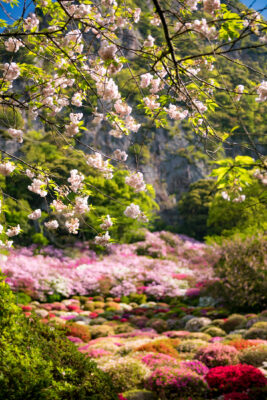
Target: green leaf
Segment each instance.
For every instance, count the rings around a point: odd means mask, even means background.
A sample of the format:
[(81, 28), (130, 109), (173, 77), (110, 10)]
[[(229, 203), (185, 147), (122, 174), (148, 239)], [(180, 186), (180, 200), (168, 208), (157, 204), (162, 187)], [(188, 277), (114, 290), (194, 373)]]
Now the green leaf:
[(250, 165), (254, 165), (255, 162), (253, 158), (248, 156), (238, 156), (236, 157), (235, 158), (235, 162), (241, 164)]

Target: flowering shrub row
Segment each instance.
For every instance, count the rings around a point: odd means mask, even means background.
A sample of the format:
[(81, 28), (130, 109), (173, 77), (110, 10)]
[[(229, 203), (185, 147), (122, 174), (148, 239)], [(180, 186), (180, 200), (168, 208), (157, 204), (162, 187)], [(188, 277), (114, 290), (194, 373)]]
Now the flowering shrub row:
[[(46, 248), (41, 254), (35, 254), (34, 247), (12, 250), (6, 260), (2, 261), (2, 270), (7, 276), (7, 281), (14, 291), (22, 291), (37, 299), (45, 300), (47, 295), (58, 294), (67, 297), (77, 294), (81, 295), (107, 292), (114, 296), (127, 295), (138, 292), (157, 297), (172, 296), (182, 296), (187, 293), (192, 295), (189, 289), (193, 282), (211, 278), (211, 261), (207, 260), (208, 248), (201, 243), (164, 232), (153, 233), (147, 232), (145, 242), (128, 245), (112, 245), (109, 254), (101, 259), (97, 259), (94, 253), (83, 248), (79, 249), (79, 242), (75, 251), (80, 250), (74, 259), (66, 256), (61, 252), (50, 247)], [(145, 255), (137, 255), (143, 252)], [(199, 295), (199, 287), (196, 291)]]

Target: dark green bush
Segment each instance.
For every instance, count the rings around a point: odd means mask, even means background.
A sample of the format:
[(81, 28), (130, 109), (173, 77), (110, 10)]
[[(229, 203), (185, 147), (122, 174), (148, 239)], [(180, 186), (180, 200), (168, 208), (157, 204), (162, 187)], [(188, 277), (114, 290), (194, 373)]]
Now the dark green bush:
[(242, 327), (243, 324), (245, 327), (246, 322), (246, 318), (244, 316), (237, 314), (232, 314), (234, 315), (230, 315), (229, 317), (224, 323), (221, 327), (225, 332), (229, 333), (234, 330)]
[(204, 238), (208, 234), (207, 227), (207, 222), (209, 211), (210, 204), (214, 196), (215, 181), (209, 179), (202, 179), (192, 184), (191, 184), (188, 192), (184, 194), (178, 204), (178, 211), (181, 216), (182, 220), (179, 231), (190, 236), (200, 240)]
[(16, 298), (15, 299), (17, 304), (21, 304), (26, 305), (30, 303), (32, 299), (31, 298), (30, 296), (23, 292), (19, 292), (15, 294)]
[(261, 367), (265, 361), (266, 363), (267, 358), (267, 345), (263, 344), (258, 346), (249, 347), (240, 352), (239, 357), (241, 363), (246, 364), (252, 365), (256, 367)]
[(214, 267), (216, 275), (221, 279), (218, 289), (218, 282), (216, 290), (224, 300), (225, 303), (230, 309), (244, 311), (248, 310), (253, 311), (257, 311), (266, 307), (267, 303), (267, 243), (266, 236), (262, 235), (245, 239), (237, 238), (224, 241), (221, 247), (221, 257)]
[(113, 400), (117, 399), (109, 377), (97, 368), (96, 364), (77, 351), (76, 347), (64, 337), (64, 333), (57, 329), (40, 323), (33, 318), (26, 319), (20, 309), (15, 303), (15, 297), (1, 275), (0, 284), (0, 385), (0, 400), (83, 400), (87, 399), (94, 400)]

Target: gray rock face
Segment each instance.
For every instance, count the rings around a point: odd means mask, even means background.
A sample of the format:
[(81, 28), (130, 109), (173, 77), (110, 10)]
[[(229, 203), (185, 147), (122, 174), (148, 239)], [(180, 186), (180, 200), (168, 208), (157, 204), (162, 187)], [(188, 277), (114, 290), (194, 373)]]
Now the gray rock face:
[[(101, 149), (103, 153), (110, 155), (114, 150), (118, 148), (129, 153), (127, 164), (130, 169), (137, 169), (143, 172), (146, 182), (154, 186), (156, 193), (156, 199), (160, 206), (160, 213), (162, 218), (168, 223), (174, 224), (177, 220), (178, 216), (177, 203), (183, 193), (188, 190), (190, 184), (204, 177), (209, 171), (207, 164), (204, 160), (196, 159), (190, 159), (184, 154), (191, 145), (189, 141), (186, 137), (186, 133), (180, 130), (179, 134), (172, 135), (169, 129), (155, 128), (146, 133), (144, 128), (139, 132), (123, 138), (119, 139), (112, 137), (108, 134), (109, 127), (104, 123), (94, 127), (88, 120), (87, 125), (88, 132), (85, 133), (82, 140), (86, 145), (91, 146), (97, 149)], [(136, 143), (141, 149), (141, 156), (139, 156), (139, 150), (134, 154), (133, 148)], [(84, 146), (77, 146), (85, 150)], [(142, 155), (145, 149), (145, 156)]]

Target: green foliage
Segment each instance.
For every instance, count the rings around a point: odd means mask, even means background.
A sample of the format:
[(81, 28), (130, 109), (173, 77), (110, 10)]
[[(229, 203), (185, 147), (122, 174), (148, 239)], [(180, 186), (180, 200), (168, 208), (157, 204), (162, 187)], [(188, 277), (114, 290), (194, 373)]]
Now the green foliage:
[(203, 328), (203, 331), (213, 337), (217, 337), (218, 336), (222, 337), (226, 335), (226, 332), (222, 329), (218, 327), (214, 326), (211, 326)]
[(229, 308), (242, 311), (262, 309), (267, 306), (267, 264), (266, 260), (267, 250), (267, 243), (266, 236), (262, 235), (253, 237), (249, 237), (243, 240), (238, 237), (223, 241), (220, 251), (221, 255), (219, 261), (215, 264), (214, 269), (217, 276), (222, 280), (215, 285), (214, 290), (214, 294), (219, 293)]
[[(112, 232), (112, 238), (117, 241), (132, 242), (141, 240), (145, 237), (142, 228), (144, 224), (136, 220), (127, 218), (124, 214), (126, 207), (132, 203), (138, 204), (143, 212), (153, 221), (154, 213), (158, 208), (154, 199), (155, 195), (154, 189), (149, 184), (146, 192), (137, 193), (129, 186), (125, 184), (126, 171), (114, 170), (114, 180), (106, 180), (94, 170), (86, 165), (85, 159), (81, 155), (79, 151), (65, 145), (60, 138), (56, 138), (50, 133), (43, 133), (32, 131), (27, 134), (31, 140), (24, 143), (21, 149), (26, 162), (39, 168), (44, 165), (53, 172), (56, 182), (61, 185), (68, 180), (70, 169), (76, 169), (82, 172), (86, 177), (85, 181), (92, 190), (89, 200), (91, 207), (90, 213), (85, 219), (85, 223), (81, 239), (92, 239), (96, 233), (92, 226), (99, 232), (102, 217), (109, 214), (115, 223)], [(30, 179), (23, 175), (13, 175), (12, 177), (2, 178), (5, 189), (16, 201), (10, 198), (5, 199), (7, 223), (13, 226), (19, 223), (23, 231), (18, 240), (24, 245), (32, 243), (46, 244), (50, 241), (56, 245), (75, 240), (75, 237), (69, 237), (66, 230), (62, 229), (52, 233), (43, 229), (43, 222), (47, 216), (47, 203), (37, 195), (29, 191), (27, 187), (30, 183)], [(36, 208), (42, 208), (42, 218), (33, 222), (28, 219), (28, 215)], [(60, 142), (63, 147), (58, 148)], [(48, 198), (48, 202), (53, 199)]]
[(30, 296), (25, 293), (21, 292), (17, 292), (15, 296), (16, 296), (16, 302), (17, 304), (21, 304), (26, 305), (30, 303), (31, 301), (32, 300)]
[(254, 159), (248, 156), (240, 156), (242, 155), (234, 157), (236, 159), (226, 158), (215, 163), (221, 166), (212, 171), (211, 176), (217, 176), (217, 187), (220, 189), (226, 188), (229, 186), (236, 186), (237, 184), (242, 188), (252, 183), (251, 168), (256, 165)]
[(90, 332), (93, 338), (105, 337), (114, 335), (114, 330), (111, 326), (105, 325), (94, 325), (90, 327)]
[(229, 333), (234, 330), (239, 328), (246, 323), (246, 319), (244, 316), (237, 314), (233, 314), (225, 321), (222, 327), (222, 328), (225, 332)]
[(260, 339), (267, 340), (267, 328), (263, 328), (251, 327), (250, 329), (245, 332), (244, 337), (246, 339)]
[[(91, 187), (93, 192), (90, 198), (93, 206), (92, 212), (88, 215), (88, 221), (90, 225), (96, 226), (101, 223), (101, 216), (108, 214), (116, 220), (116, 224), (110, 230), (114, 239), (123, 242), (131, 242), (134, 236), (138, 241), (142, 237), (142, 233), (139, 234), (140, 228), (145, 225), (134, 219), (129, 219), (124, 214), (125, 208), (133, 202), (141, 207), (140, 208), (152, 221), (154, 212), (158, 209), (158, 207), (154, 200), (155, 194), (154, 190), (149, 184), (147, 192), (135, 193), (132, 188), (125, 184), (125, 177), (129, 174), (125, 171), (118, 171), (114, 173), (114, 180), (108, 180), (100, 176), (88, 176), (86, 179), (86, 183)], [(93, 235), (88, 228), (87, 235)]]
[(153, 392), (146, 390), (139, 390), (136, 389), (128, 391), (122, 394), (128, 400), (157, 400), (157, 396)]
[(243, 233), (245, 236), (265, 231), (267, 227), (267, 203), (266, 192), (263, 186), (258, 182), (254, 180), (252, 185), (248, 186), (242, 192), (246, 197), (245, 201), (240, 203), (231, 201), (224, 200), (220, 195), (216, 196), (211, 204), (207, 222), (209, 235), (215, 235), (230, 236), (236, 233)]
[(215, 181), (208, 179), (202, 179), (190, 185), (188, 192), (184, 194), (178, 204), (178, 211), (182, 218), (182, 222), (179, 228), (180, 232), (184, 233), (188, 235), (197, 239), (202, 239), (206, 236), (207, 232), (207, 221), (209, 210), (210, 204), (213, 198), (215, 186)]
[(136, 143), (135, 145), (130, 146), (128, 150), (130, 154), (131, 154), (137, 159), (140, 164), (144, 164), (145, 165), (149, 164), (149, 163), (151, 159), (150, 151), (148, 145), (140, 145)]
[(239, 358), (241, 363), (246, 364), (252, 365), (255, 367), (261, 367), (263, 364), (263, 362), (266, 362), (267, 356), (267, 344), (263, 344), (258, 346), (253, 346), (245, 349), (240, 353)]
[(238, 314), (234, 314), (227, 318), (227, 319), (222, 326), (222, 329), (226, 330), (224, 331), (228, 333), (229, 333), (234, 330), (240, 328), (244, 325), (246, 324), (246, 318), (242, 315)]
[(4, 129), (13, 128), (19, 129), (23, 128), (24, 124), (24, 121), (20, 113), (15, 108), (0, 106), (0, 130)]
[(142, 387), (145, 379), (148, 375), (150, 371), (142, 362), (129, 356), (125, 356), (114, 360), (109, 360), (100, 367), (111, 377), (113, 383), (117, 390), (121, 392)]
[(206, 341), (199, 339), (187, 339), (185, 340), (184, 340), (179, 344), (177, 348), (178, 352), (187, 353), (196, 353), (200, 347), (201, 348), (208, 344), (207, 343)]
[(24, 400), (84, 400), (89, 398), (93, 400), (116, 400), (117, 396), (108, 377), (98, 369), (94, 363), (77, 351), (74, 345), (65, 339), (62, 333), (56, 329), (39, 323), (33, 318), (27, 320), (19, 307), (15, 305), (15, 297), (1, 276), (0, 285), (0, 317), (1, 321), (0, 330), (0, 381), (1, 385), (0, 400)]
[[(206, 237), (209, 242), (216, 241), (220, 244), (224, 237), (228, 237), (239, 233), (244, 237), (253, 235), (259, 232), (264, 232), (267, 228), (267, 202), (266, 191), (263, 185), (257, 179), (252, 179), (250, 185), (245, 186), (243, 190), (236, 193), (230, 194), (230, 201), (223, 198), (214, 181), (209, 179), (202, 179), (190, 185), (189, 191), (184, 194), (178, 204), (178, 208), (181, 222), (178, 229), (180, 233), (183, 233), (200, 240)], [(232, 200), (241, 194), (245, 195), (245, 200), (242, 202), (236, 202)], [(223, 167), (224, 169), (228, 170), (228, 167)]]

